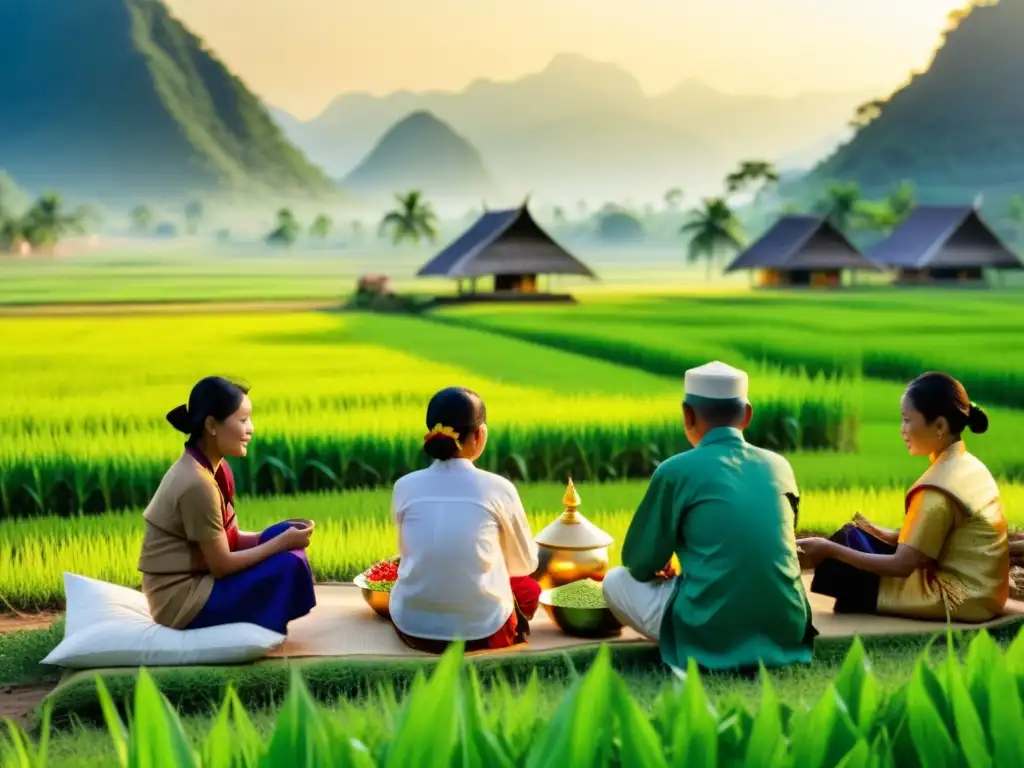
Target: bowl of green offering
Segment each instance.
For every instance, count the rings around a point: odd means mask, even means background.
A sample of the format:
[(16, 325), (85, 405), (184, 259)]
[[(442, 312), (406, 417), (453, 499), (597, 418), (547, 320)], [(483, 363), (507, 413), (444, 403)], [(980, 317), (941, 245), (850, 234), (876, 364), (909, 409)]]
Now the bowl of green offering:
[(542, 592), (540, 601), (551, 619), (562, 631), (569, 635), (590, 638), (614, 636), (620, 634), (623, 626), (608, 607), (603, 596), (601, 582), (590, 579), (582, 579)]
[(390, 619), (389, 605), (390, 599), (390, 593), (397, 579), (397, 572), (400, 558), (396, 557), (378, 562), (359, 575), (353, 580), (355, 585), (359, 587), (364, 600), (381, 618)]

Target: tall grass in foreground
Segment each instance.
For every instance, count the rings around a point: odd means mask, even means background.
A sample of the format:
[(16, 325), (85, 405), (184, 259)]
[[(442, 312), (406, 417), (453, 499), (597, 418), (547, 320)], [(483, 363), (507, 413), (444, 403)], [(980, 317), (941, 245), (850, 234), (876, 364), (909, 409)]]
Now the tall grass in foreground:
[[(144, 527), (140, 512), (123, 514), (115, 513), (72, 519), (49, 517), (5, 522), (0, 528), (0, 598), (18, 611), (63, 606), (63, 573), (67, 571), (135, 588), (142, 583), (137, 567)], [(379, 490), (265, 499), (242, 499), (238, 509), (240, 526), (245, 530), (260, 530), (285, 518), (308, 517), (318, 523), (308, 555), (317, 581), (348, 581), (378, 559), (395, 554), (398, 535), (389, 518), (390, 490)], [(805, 491), (802, 496), (798, 529), (829, 535), (860, 511), (881, 526), (898, 527), (904, 514), (903, 491), (855, 491)], [(620, 547), (633, 514), (644, 494), (646, 483), (633, 481), (577, 486), (584, 502), (580, 512), (615, 538), (609, 554), (614, 566), (619, 562)], [(564, 484), (523, 485), (519, 490), (533, 530), (536, 534), (560, 513)], [(1005, 484), (1000, 488), (1010, 522), (1024, 524), (1024, 485)], [(727, 530), (730, 522), (723, 519), (723, 530)]]
[[(873, 673), (859, 639), (854, 641), (836, 678), (812, 708), (794, 708), (781, 701), (763, 671), (761, 703), (754, 714), (735, 699), (712, 706), (694, 661), (676, 683), (665, 687), (646, 714), (612, 665), (608, 646), (603, 647), (588, 672), (572, 685), (550, 719), (543, 717), (538, 706), (541, 688), (535, 675), (517, 702), (499, 685), (498, 713), (486, 711), (480, 681), (472, 665), (463, 666), (460, 647), (448, 651), (428, 678), (419, 672), (404, 703), (381, 696), (380, 728), (334, 720), (312, 700), (297, 669), (271, 735), (264, 741), (231, 687), (209, 732), (199, 745), (192, 745), (178, 716), (144, 669), (135, 687), (130, 726), (126, 727), (101, 679), (96, 682), (119, 765), (141, 768), (160, 766), (404, 766), (618, 766), (665, 768), (669, 766), (785, 766), (795, 768), (890, 766), (932, 768), (936, 766), (1012, 766), (1024, 764), (1024, 700), (1024, 634), (1004, 651), (983, 631), (970, 642), (964, 662), (952, 650), (938, 667), (929, 666), (927, 650), (919, 659), (908, 682), (888, 694)], [(14, 725), (3, 752), (3, 766), (41, 766), (47, 764), (48, 709), (44, 709), (42, 739), (37, 747)]]

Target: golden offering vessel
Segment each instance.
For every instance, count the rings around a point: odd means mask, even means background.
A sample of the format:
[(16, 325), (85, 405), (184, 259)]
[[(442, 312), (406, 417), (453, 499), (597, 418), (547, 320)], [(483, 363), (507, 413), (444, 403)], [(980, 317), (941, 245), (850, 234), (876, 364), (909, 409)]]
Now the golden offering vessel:
[(576, 511), (582, 502), (570, 477), (562, 501), (565, 508), (561, 515), (541, 531), (536, 537), (540, 564), (535, 576), (543, 589), (548, 590), (581, 579), (591, 578), (597, 581), (602, 581), (609, 568), (608, 548), (615, 540)]
[(364, 574), (358, 574), (352, 582), (360, 589), (362, 597), (369, 607), (379, 616), (384, 619), (390, 619), (390, 593), (377, 590), (370, 589)]

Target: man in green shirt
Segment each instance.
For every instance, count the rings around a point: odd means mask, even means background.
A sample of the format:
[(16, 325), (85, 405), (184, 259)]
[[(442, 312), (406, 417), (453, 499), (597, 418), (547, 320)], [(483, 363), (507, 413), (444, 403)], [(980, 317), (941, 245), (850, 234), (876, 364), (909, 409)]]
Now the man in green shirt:
[[(815, 631), (811, 623), (811, 607), (802, 583), (795, 538), (795, 523), (799, 493), (792, 468), (782, 456), (748, 444), (742, 436), (754, 413), (748, 400), (748, 376), (743, 372), (717, 361), (685, 372), (684, 429), (694, 449), (669, 458), (658, 467), (623, 541), (622, 566), (611, 570), (603, 581), (605, 599), (619, 620), (659, 643), (663, 660), (672, 667), (685, 669), (690, 656), (704, 669), (750, 670), (762, 661), (767, 668), (811, 661)], [(674, 552), (679, 559), (683, 573), (674, 578), (664, 572)]]

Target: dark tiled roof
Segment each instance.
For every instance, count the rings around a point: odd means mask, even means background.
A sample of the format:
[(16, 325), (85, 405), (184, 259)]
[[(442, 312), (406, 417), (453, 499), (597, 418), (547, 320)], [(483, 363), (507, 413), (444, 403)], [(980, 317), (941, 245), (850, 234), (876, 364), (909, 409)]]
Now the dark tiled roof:
[(730, 264), (726, 272), (748, 269), (814, 270), (822, 269), (863, 269), (877, 271), (878, 267), (863, 255), (842, 233), (823, 217), (808, 215), (789, 215), (781, 218), (760, 238)]
[(878, 263), (891, 268), (922, 269), (933, 267), (955, 268), (962, 267), (988, 267), (1021, 268), (1020, 260), (983, 221), (972, 206), (957, 206), (923, 205), (916, 208), (892, 234), (869, 251), (869, 256)]
[(526, 208), (522, 208), (486, 212), (467, 230), (421, 268), (416, 275), (422, 277), (439, 276), (456, 278), (489, 274), (574, 274), (595, 276), (589, 268), (565, 250), (537, 225)]

